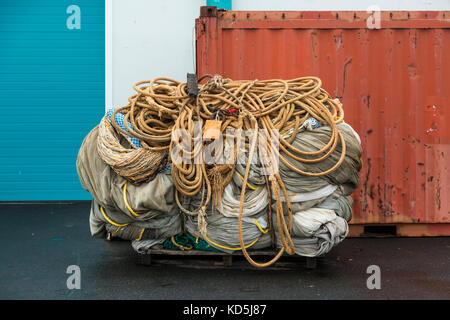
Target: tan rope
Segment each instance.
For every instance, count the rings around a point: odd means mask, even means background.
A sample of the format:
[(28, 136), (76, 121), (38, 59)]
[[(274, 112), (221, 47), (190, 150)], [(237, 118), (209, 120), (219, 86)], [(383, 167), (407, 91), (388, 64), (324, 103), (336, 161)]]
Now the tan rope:
[(101, 158), (109, 165), (112, 167), (115, 172), (133, 182), (141, 181), (146, 179), (150, 176), (155, 173), (165, 156), (165, 153), (160, 151), (151, 151), (145, 148), (134, 148), (128, 149), (122, 146), (119, 141), (119, 138), (112, 129), (112, 128), (105, 116), (99, 124), (99, 133), (97, 141), (97, 149)]

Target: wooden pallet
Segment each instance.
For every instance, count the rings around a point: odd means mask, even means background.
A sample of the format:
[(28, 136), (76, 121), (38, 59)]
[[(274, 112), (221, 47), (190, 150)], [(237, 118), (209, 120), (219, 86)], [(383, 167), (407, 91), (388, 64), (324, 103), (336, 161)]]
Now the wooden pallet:
[[(231, 254), (222, 252), (218, 252), (194, 250), (185, 250), (187, 251), (163, 249), (159, 247), (150, 249), (145, 253), (141, 253), (137, 254), (137, 262), (142, 265), (163, 264), (168, 264), (191, 267), (209, 267), (244, 268), (249, 267), (254, 268), (245, 258), (242, 252), (238, 251)], [(277, 269), (290, 268), (297, 268), (302, 265), (308, 269), (317, 269), (317, 257), (304, 257), (296, 255), (284, 255), (271, 267)], [(248, 251), (249, 255), (257, 262), (263, 262), (268, 261), (276, 255), (278, 251), (270, 250), (256, 250), (254, 251)]]
[(349, 226), (349, 232), (348, 237), (425, 237), (446, 236), (450, 236), (450, 223), (379, 223), (363, 224), (351, 223)]

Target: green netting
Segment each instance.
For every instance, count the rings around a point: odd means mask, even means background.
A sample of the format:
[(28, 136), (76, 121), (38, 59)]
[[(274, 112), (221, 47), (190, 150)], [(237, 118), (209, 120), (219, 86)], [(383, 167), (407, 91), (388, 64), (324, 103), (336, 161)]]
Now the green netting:
[(163, 248), (173, 250), (199, 250), (206, 251), (221, 252), (210, 245), (204, 240), (189, 233), (185, 233), (187, 234), (177, 235), (166, 239), (163, 244)]

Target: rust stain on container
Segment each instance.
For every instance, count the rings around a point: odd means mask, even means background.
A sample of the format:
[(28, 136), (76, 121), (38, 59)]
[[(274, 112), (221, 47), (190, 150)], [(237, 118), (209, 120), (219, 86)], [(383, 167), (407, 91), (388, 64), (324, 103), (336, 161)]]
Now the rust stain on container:
[[(399, 224), (402, 235), (408, 235), (408, 226), (418, 225), (410, 234), (419, 228), (435, 231), (418, 233), (425, 235), (450, 235), (450, 124), (450, 15), (450, 11), (381, 12), (380, 29), (368, 29), (367, 24), (368, 12), (270, 12), (222, 11), (202, 9), (202, 14), (196, 21), (197, 59), (197, 74), (218, 73), (233, 79), (247, 79), (294, 78), (302, 76), (319, 76), (325, 89), (332, 95), (339, 98), (344, 105), (346, 121), (359, 132), (363, 145), (363, 168), (360, 174), (360, 187), (354, 194), (354, 216), (351, 223), (355, 225), (376, 224)], [(425, 227), (429, 224), (436, 224), (440, 228)]]

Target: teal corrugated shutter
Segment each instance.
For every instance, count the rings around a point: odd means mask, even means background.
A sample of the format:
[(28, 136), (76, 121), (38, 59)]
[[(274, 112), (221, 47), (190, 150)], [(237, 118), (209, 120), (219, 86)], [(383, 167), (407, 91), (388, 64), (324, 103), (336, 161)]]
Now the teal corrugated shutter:
[(105, 37), (105, 16), (104, 0), (0, 0), (0, 197), (0, 201), (88, 200), (91, 195), (82, 189), (76, 171), (76, 159), (79, 148), (86, 134), (98, 123), (104, 113)]

